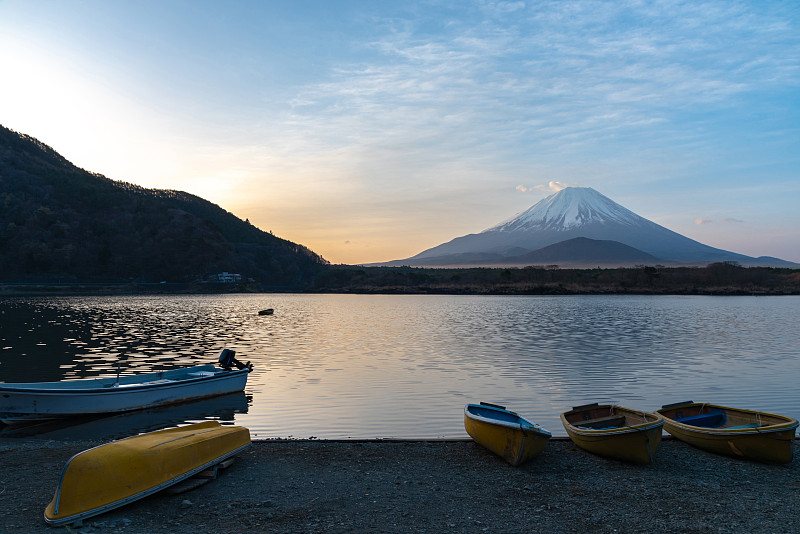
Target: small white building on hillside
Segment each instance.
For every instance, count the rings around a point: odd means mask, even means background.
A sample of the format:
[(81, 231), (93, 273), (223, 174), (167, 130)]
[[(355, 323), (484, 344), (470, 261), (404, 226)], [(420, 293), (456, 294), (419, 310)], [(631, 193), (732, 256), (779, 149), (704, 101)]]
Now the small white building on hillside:
[(222, 272), (217, 275), (218, 281), (220, 283), (234, 283), (241, 282), (242, 277), (241, 274), (230, 273), (226, 272)]

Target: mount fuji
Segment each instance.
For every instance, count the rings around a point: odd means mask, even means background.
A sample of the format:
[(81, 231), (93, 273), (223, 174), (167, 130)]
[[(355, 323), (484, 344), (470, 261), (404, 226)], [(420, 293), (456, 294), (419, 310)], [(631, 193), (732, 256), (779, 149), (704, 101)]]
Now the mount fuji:
[(770, 257), (756, 258), (708, 246), (672, 231), (634, 213), (591, 188), (585, 187), (568, 187), (540, 201), (525, 211), (482, 232), (463, 236), (424, 251), (410, 258), (378, 264), (386, 266), (515, 266), (541, 264), (557, 264), (563, 267), (622, 267), (642, 264), (687, 265), (706, 265), (713, 262), (732, 261), (744, 266), (799, 267), (798, 264)]

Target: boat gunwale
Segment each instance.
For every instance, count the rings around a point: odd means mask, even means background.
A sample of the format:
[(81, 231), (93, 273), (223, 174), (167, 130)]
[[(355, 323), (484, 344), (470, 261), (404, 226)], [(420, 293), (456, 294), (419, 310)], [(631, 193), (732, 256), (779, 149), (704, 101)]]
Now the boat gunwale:
[(660, 414), (656, 412), (648, 412), (641, 410), (636, 410), (616, 405), (606, 404), (591, 407), (592, 409), (605, 408), (612, 408), (630, 413), (634, 415), (655, 416), (656, 421), (647, 421), (634, 425), (627, 425), (615, 428), (598, 429), (582, 428), (573, 424), (567, 420), (566, 415), (572, 413), (579, 413), (586, 410), (570, 410), (560, 414), (561, 421), (568, 433), (571, 432), (586, 437), (594, 436), (601, 437), (607, 437), (651, 430), (663, 426), (665, 422), (665, 418)]
[[(225, 379), (243, 374), (248, 374), (252, 371), (246, 368), (239, 370), (221, 370), (212, 376), (204, 376), (173, 380), (169, 382), (132, 384), (124, 387), (113, 387), (114, 383), (101, 388), (94, 387), (90, 388), (51, 388), (15, 387), (13, 383), (8, 384), (0, 383), (0, 393), (11, 393), (19, 395), (63, 395), (67, 396), (93, 394), (111, 394), (118, 395), (123, 393), (140, 391), (153, 388), (164, 389), (169, 389), (199, 382), (206, 381), (210, 382)], [(90, 381), (113, 378), (104, 377), (102, 378), (82, 379), (68, 382), (78, 382), (82, 380)], [(60, 382), (42, 382), (42, 384), (57, 384)], [(175, 369), (183, 371), (193, 368)], [(155, 375), (159, 373), (147, 373), (147, 375)], [(128, 377), (134, 376), (146, 376), (144, 375), (128, 375)], [(35, 383), (23, 383), (28, 386)]]
[[(158, 492), (195, 475), (239, 453), (251, 445), (251, 440), (247, 443), (214, 459), (160, 484), (124, 498), (71, 516), (57, 519), (48, 519), (45, 508), (44, 521), (50, 525), (57, 526), (80, 520), (88, 517), (92, 517), (125, 505)], [(56, 503), (53, 509), (57, 512), (60, 500), (63, 478), (70, 464), (76, 457), (104, 446), (121, 441), (138, 437), (144, 435), (140, 434), (96, 446), (76, 454), (68, 460), (62, 471), (54, 498)]]
[(568, 423), (567, 432), (571, 431), (579, 435), (588, 437), (591, 436), (602, 436), (606, 437), (646, 431), (663, 427), (664, 421), (657, 421), (657, 422), (638, 425), (607, 429), (582, 429)]
[(754, 435), (763, 435), (777, 433), (787, 431), (794, 431), (798, 426), (798, 424), (779, 428), (773, 428), (761, 427), (761, 429), (733, 429), (727, 430), (723, 429), (713, 430), (701, 427), (696, 427), (688, 425), (683, 425), (673, 424), (676, 428), (698, 434), (702, 434), (710, 436), (725, 437), (731, 438), (732, 437)]
[(473, 404), (467, 404), (464, 409), (465, 416), (475, 421), (516, 430), (528, 431), (535, 434), (552, 437), (552, 433), (548, 430), (535, 423), (531, 423), (514, 412), (507, 410), (501, 410), (489, 407), (490, 410), (494, 410), (500, 412), (509, 413), (517, 417), (520, 422), (513, 423), (508, 421), (486, 417), (473, 413), (468, 410), (469, 406), (474, 406), (482, 408), (487, 408), (483, 405)]
[[(793, 431), (800, 426), (800, 422), (793, 417), (761, 411), (735, 408), (709, 403), (687, 403), (678, 405), (670, 405), (667, 409), (663, 407), (655, 412), (663, 418), (666, 426), (671, 426), (684, 431), (713, 436), (726, 436), (731, 437), (736, 436), (757, 435), (788, 431)], [(670, 411), (679, 408), (695, 407), (696, 406), (715, 408), (728, 412), (737, 412), (741, 414), (754, 414), (760, 416), (766, 416), (782, 420), (783, 422), (766, 425), (754, 428), (715, 428), (696, 426), (680, 422), (663, 414), (662, 410)]]

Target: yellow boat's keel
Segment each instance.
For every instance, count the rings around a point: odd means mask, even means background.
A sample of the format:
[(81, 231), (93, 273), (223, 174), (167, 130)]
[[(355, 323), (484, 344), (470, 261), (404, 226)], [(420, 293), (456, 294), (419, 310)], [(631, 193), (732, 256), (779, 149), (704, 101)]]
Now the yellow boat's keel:
[(45, 521), (52, 525), (79, 523), (84, 519), (119, 507), (164, 489), (215, 467), (250, 445), (250, 435), (246, 428), (235, 426), (224, 426), (215, 421), (202, 423), (148, 433), (113, 442), (79, 453), (69, 460), (64, 469), (54, 497), (45, 510)]

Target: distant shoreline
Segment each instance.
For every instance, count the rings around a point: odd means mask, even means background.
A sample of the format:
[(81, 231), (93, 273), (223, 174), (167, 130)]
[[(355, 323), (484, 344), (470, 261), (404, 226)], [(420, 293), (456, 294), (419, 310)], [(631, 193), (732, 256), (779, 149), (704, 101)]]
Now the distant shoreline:
[(278, 293), (351, 294), (514, 295), (702, 295), (759, 296), (800, 295), (800, 269), (757, 267), (744, 267), (729, 263), (715, 263), (703, 268), (687, 267), (641, 266), (628, 268), (561, 269), (550, 267), (494, 268), (468, 268), (368, 267), (342, 265), (330, 266), (320, 271), (310, 280), (295, 285), (271, 286), (252, 281), (244, 283), (75, 281), (42, 280), (36, 281), (0, 282), (0, 296), (113, 295)]
[(401, 287), (395, 288), (308, 291), (309, 290), (274, 290), (252, 291), (234, 290), (200, 291), (193, 287), (157, 290), (144, 290), (140, 288), (123, 285), (104, 285), (100, 287), (92, 287), (81, 284), (66, 286), (39, 286), (24, 288), (17, 285), (10, 286), (0, 283), (0, 297), (59, 297), (101, 296), (206, 295), (266, 294), (319, 294), (342, 295), (421, 295), (508, 296), (597, 296), (601, 295), (614, 296), (752, 296), (769, 297), (792, 296), (800, 295), (800, 290), (755, 291), (733, 288), (697, 288), (685, 291), (657, 291), (637, 290), (615, 291), (577, 290), (566, 290), (558, 288), (543, 288), (539, 290), (438, 290), (415, 290)]
[(60, 296), (149, 295), (215, 294), (278, 293), (303, 292), (297, 290), (280, 288), (271, 290), (256, 289), (249, 287), (230, 288), (223, 284), (177, 283), (136, 283), (114, 282), (72, 282), (66, 283), (38, 282), (21, 282), (19, 283), (0, 283), (0, 296)]

